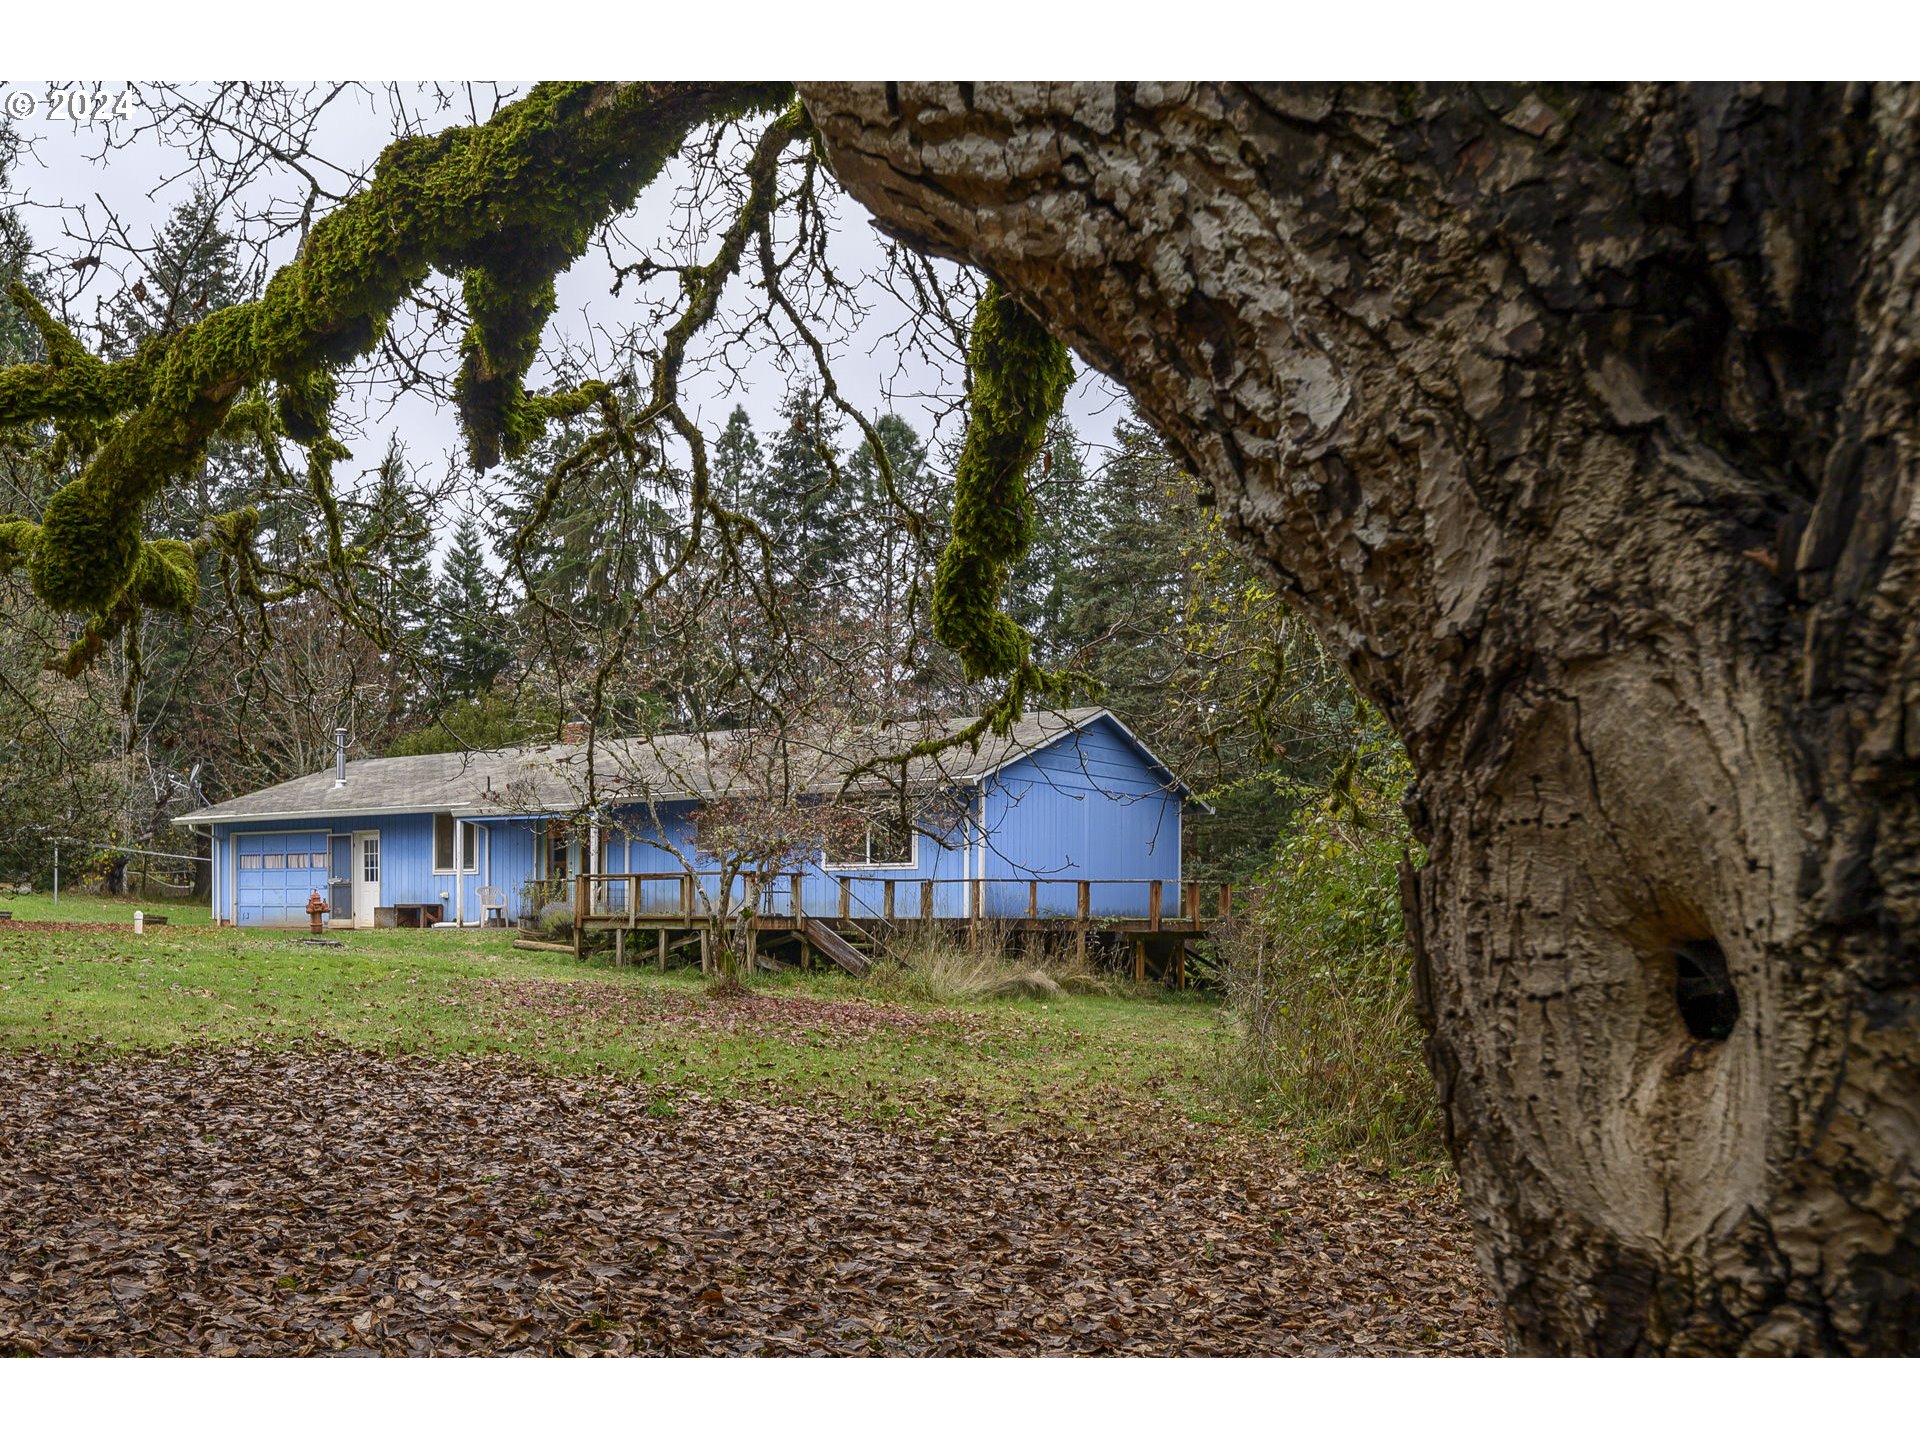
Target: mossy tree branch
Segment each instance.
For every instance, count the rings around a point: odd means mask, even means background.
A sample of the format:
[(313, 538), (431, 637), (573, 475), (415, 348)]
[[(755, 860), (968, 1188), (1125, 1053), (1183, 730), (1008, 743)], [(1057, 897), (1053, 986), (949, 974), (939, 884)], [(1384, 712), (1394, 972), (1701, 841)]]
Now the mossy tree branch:
[(629, 205), (696, 126), (786, 104), (789, 87), (764, 84), (546, 84), (481, 125), (397, 141), (382, 156), (369, 187), (314, 227), (298, 260), (277, 272), (260, 300), (222, 310), (120, 362), (100, 362), (36, 305), (27, 310), (47, 341), (48, 361), (0, 369), (0, 426), (52, 419), (64, 434), (103, 434), (79, 477), (56, 492), (34, 530), (9, 529), (8, 564), (25, 563), (37, 595), (52, 608), (106, 618), (127, 604), (190, 609), (194, 586), (173, 550), (141, 539), (141, 510), (167, 483), (190, 472), (238, 399), (252, 387), (272, 384), (284, 433), (304, 443), (325, 445), (335, 369), (373, 348), (393, 308), (434, 269), (461, 276), (472, 320), (457, 394), (473, 457), (482, 467), (525, 448), (550, 418), (579, 413), (605, 394), (595, 383), (553, 397), (528, 395), (523, 381), (554, 303), (553, 276), (583, 253), (596, 224)]
[(956, 471), (952, 533), (934, 576), (931, 610), (933, 635), (959, 657), (968, 681), (1005, 677), (1007, 687), (964, 740), (972, 742), (989, 729), (1002, 734), (1020, 716), (1030, 695), (1067, 703), (1081, 677), (1045, 669), (1032, 661), (1030, 636), (1000, 607), (1007, 571), (1024, 556), (1033, 538), (1034, 506), (1025, 476), (1044, 443), (1049, 422), (1059, 410), (1073, 375), (1069, 352), (1021, 302), (995, 284), (989, 284), (977, 306), (970, 343), (969, 425)]

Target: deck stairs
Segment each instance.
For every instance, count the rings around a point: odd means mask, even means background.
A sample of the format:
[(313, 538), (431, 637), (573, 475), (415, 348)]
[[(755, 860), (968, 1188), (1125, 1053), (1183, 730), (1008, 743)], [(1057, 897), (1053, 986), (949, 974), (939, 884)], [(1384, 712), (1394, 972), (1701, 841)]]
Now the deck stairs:
[(827, 956), (849, 973), (857, 977), (864, 977), (872, 967), (869, 957), (822, 921), (809, 917), (803, 921), (802, 930), (807, 940), (814, 948)]

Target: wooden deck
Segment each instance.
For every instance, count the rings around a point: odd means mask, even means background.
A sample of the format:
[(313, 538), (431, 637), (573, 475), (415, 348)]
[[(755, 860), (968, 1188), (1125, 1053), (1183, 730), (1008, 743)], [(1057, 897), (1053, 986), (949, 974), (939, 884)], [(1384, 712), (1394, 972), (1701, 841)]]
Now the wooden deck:
[[(780, 876), (761, 882), (742, 876), (728, 905), (717, 904), (717, 872), (582, 873), (571, 880), (576, 955), (583, 952), (588, 935), (611, 932), (622, 963), (630, 937), (646, 948), (649, 942), (662, 969), (672, 948), (698, 942), (704, 956), (716, 925), (737, 923), (742, 909), (751, 909), (750, 932), (756, 942), (774, 946), (790, 944), (825, 955), (854, 974), (864, 973), (865, 958), (930, 928), (977, 937), (985, 929), (1073, 946), (1082, 960), (1090, 943), (1124, 943), (1132, 950), (1134, 978), (1144, 981), (1156, 966), (1169, 981), (1185, 988), (1185, 946), (1234, 913), (1231, 884), (1154, 879), (898, 880), (861, 877)], [(824, 886), (833, 891), (833, 904), (808, 905), (807, 891)]]

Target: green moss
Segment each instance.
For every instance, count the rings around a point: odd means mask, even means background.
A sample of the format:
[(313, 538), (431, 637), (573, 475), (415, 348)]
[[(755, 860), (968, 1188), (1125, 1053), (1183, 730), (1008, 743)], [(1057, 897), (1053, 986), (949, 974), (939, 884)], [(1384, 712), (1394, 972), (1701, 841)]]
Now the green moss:
[(142, 545), (130, 593), (141, 605), (177, 613), (190, 613), (197, 599), (199, 584), (197, 560), (192, 545), (176, 539), (158, 539)]
[(85, 483), (76, 481), (56, 492), (45, 507), (38, 541), (29, 560), (28, 571), (36, 593), (56, 608), (81, 612), (105, 612), (119, 596), (133, 572), (141, 547), (138, 507), (116, 508)]
[(968, 430), (956, 471), (952, 536), (936, 568), (931, 607), (934, 635), (960, 658), (968, 681), (1007, 676), (1010, 688), (991, 716), (998, 729), (1018, 718), (1028, 691), (1065, 692), (1067, 679), (1039, 669), (1030, 662), (1030, 638), (999, 606), (1008, 569), (1024, 555), (1033, 536), (1033, 501), (1026, 482), (1027, 472), (1044, 443), (1048, 424), (1061, 405), (1073, 374), (1068, 350), (1016, 299), (990, 283), (976, 311), (970, 345), (972, 384)]
[(50, 501), (28, 563), (35, 590), (54, 609), (105, 616), (126, 596), (191, 600), (191, 587), (177, 582), (170, 553), (142, 549), (139, 523), (143, 508), (167, 483), (190, 473), (233, 406), (271, 380), (284, 432), (312, 446), (325, 446), (334, 386), (329, 371), (371, 349), (393, 308), (434, 269), (461, 276), (473, 313), (459, 392), (474, 457), (484, 465), (527, 446), (552, 415), (576, 413), (599, 398), (588, 386), (561, 396), (530, 397), (522, 381), (554, 304), (553, 275), (583, 253), (596, 224), (632, 202), (696, 125), (787, 104), (787, 85), (625, 86), (547, 83), (480, 126), (398, 141), (383, 154), (369, 188), (315, 225), (298, 261), (277, 272), (258, 302), (230, 307), (124, 361), (106, 364), (92, 357), (23, 292), (14, 296), (47, 338), (47, 362), (0, 369), (0, 426), (54, 416), (62, 426), (108, 429), (82, 474)]
[(0, 573), (4, 573), (27, 561), (37, 547), (40, 529), (38, 524), (29, 519), (14, 515), (0, 516)]

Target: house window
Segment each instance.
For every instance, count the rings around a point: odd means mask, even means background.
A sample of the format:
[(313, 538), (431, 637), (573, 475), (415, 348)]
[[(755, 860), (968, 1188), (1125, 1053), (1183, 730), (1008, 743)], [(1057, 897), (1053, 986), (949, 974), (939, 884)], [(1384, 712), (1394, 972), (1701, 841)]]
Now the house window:
[(244, 854), (240, 856), (239, 863), (241, 869), (253, 870), (262, 868), (262, 857), (258, 854)]
[(285, 853), (266, 853), (263, 858), (266, 869), (280, 869), (285, 867)]
[(568, 858), (569, 830), (565, 822), (554, 821), (549, 823), (547, 837), (548, 879), (565, 879), (569, 873)]
[(460, 870), (470, 874), (477, 870), (477, 853), (476, 826), (469, 823), (456, 821), (451, 815), (442, 813), (434, 815), (434, 872), (449, 873), (455, 869), (455, 850), (458, 845)]
[(362, 881), (369, 884), (377, 884), (380, 878), (379, 840), (377, 835), (367, 835), (362, 842)]
[(897, 810), (870, 816), (862, 834), (850, 838), (850, 842), (830, 844), (823, 853), (824, 863), (830, 867), (844, 868), (864, 866), (883, 867), (913, 867), (916, 863), (917, 834), (911, 826), (903, 825)]

